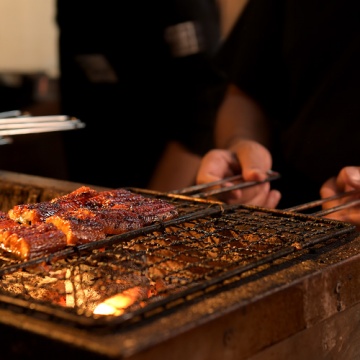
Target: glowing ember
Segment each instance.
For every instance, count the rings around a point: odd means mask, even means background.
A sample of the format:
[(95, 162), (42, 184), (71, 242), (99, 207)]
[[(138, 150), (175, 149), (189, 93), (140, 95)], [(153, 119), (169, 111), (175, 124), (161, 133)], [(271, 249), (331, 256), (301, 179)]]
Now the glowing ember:
[(96, 306), (93, 312), (94, 314), (103, 315), (110, 315), (119, 316), (123, 314), (128, 307), (141, 300), (148, 297), (147, 292), (148, 289), (142, 287), (136, 286), (138, 287), (131, 288), (113, 296), (107, 299), (103, 302)]

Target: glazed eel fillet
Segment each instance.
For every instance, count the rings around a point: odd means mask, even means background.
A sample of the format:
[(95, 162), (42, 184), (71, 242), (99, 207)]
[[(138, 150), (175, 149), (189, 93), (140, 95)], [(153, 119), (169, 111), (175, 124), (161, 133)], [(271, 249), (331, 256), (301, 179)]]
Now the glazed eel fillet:
[(73, 211), (59, 213), (46, 219), (46, 223), (54, 224), (57, 228), (62, 230), (66, 235), (67, 241), (67, 245), (77, 245), (105, 238), (106, 235), (110, 235), (119, 234), (145, 226), (145, 223), (135, 214), (127, 211), (112, 209), (106, 209), (90, 210), (85, 208), (81, 208)]
[(85, 202), (91, 197), (96, 195), (98, 192), (88, 187), (83, 186), (70, 193), (57, 198), (52, 199), (51, 201), (28, 204), (15, 205), (8, 213), (10, 218), (20, 223), (28, 225), (45, 222), (44, 221), (49, 217), (56, 214), (77, 209), (84, 206)]
[(127, 211), (137, 216), (147, 225), (157, 221), (164, 221), (172, 218), (178, 214), (174, 206), (162, 200), (154, 198), (148, 198), (139, 194), (133, 193), (125, 189), (116, 189), (114, 190), (100, 192), (97, 196), (92, 197), (86, 201), (85, 207), (94, 210), (102, 210), (106, 209)]
[(0, 247), (5, 250), (12, 253), (23, 260), (54, 252), (62, 249), (67, 246), (66, 235), (54, 225), (50, 223), (43, 223), (26, 226), (19, 223), (9, 218), (7, 213), (0, 212)]
[(23, 259), (31, 258), (40, 254), (50, 253), (68, 246), (73, 246), (102, 239), (109, 235), (119, 234), (146, 226), (158, 221), (168, 220), (178, 215), (175, 206), (160, 199), (150, 198), (137, 194), (125, 189), (118, 189), (99, 192), (88, 187), (83, 186), (72, 192), (47, 202), (16, 205), (0, 218), (0, 246), (4, 249)]

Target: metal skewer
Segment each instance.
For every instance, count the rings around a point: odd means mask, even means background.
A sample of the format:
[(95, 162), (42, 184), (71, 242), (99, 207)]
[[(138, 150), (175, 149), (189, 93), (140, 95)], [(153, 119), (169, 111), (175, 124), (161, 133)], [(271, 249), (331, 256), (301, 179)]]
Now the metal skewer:
[(358, 194), (360, 193), (360, 190), (354, 190), (346, 192), (345, 192), (334, 195), (330, 197), (325, 198), (313, 201), (303, 204), (292, 207), (283, 210), (290, 211), (299, 211), (311, 209), (315, 207), (321, 206), (323, 204), (330, 201), (339, 199), (345, 197)]
[[(204, 184), (196, 185), (169, 192), (175, 194), (184, 194), (191, 195), (191, 193), (193, 197), (207, 197), (238, 189), (246, 188), (252, 186), (275, 180), (280, 178), (280, 174), (272, 170), (268, 172), (269, 176), (265, 179), (261, 181), (244, 181), (242, 175), (237, 175), (229, 177), (212, 182)], [(239, 183), (233, 185), (220, 187), (220, 188), (202, 192), (198, 192), (198, 191), (207, 189), (216, 186), (229, 183), (235, 181), (239, 181)]]
[(243, 180), (243, 176), (240, 174), (233, 176), (229, 177), (212, 182), (204, 184), (195, 185), (176, 190), (172, 191), (170, 191), (170, 193), (177, 194), (190, 194), (195, 193), (201, 190), (206, 189), (213, 186), (220, 185), (224, 183), (235, 181)]
[(360, 199), (355, 200), (345, 203), (328, 209), (322, 210), (312, 214), (312, 215), (319, 216), (324, 216), (341, 210), (358, 205), (360, 204)]

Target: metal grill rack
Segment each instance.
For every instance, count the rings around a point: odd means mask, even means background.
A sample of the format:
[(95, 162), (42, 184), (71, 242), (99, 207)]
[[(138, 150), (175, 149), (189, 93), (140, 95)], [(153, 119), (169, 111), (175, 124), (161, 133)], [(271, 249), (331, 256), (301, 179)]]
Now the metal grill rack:
[[(71, 248), (46, 257), (22, 263), (3, 254), (0, 260), (0, 306), (34, 313), (34, 316), (40, 316), (82, 327), (110, 330), (114, 326), (119, 327), (140, 323), (145, 319), (164, 314), (223, 287), (234, 277), (245, 278), (246, 274), (265, 265), (270, 267), (273, 261), (291, 254), (301, 253), (305, 249), (352, 234), (355, 229), (351, 224), (286, 211), (265, 209), (243, 205), (227, 206), (215, 201), (208, 201), (181, 196), (176, 196), (144, 192), (145, 195), (161, 197), (177, 205), (179, 216), (175, 219), (123, 234), (110, 237), (100, 241)], [(112, 295), (131, 293), (134, 301), (114, 315), (94, 315), (94, 308)]]

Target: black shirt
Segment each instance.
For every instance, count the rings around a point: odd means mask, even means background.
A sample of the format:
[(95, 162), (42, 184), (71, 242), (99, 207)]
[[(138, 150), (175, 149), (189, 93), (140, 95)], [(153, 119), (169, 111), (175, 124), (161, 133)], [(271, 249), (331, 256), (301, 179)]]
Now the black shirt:
[[(209, 64), (208, 60), (216, 49), (218, 37), (217, 11), (214, 0), (164, 0), (159, 2), (139, 1), (124, 2), (120, 7), (116, 2), (106, 0), (96, 5), (84, 0), (69, 1), (58, 0), (56, 18), (59, 29), (60, 81), (62, 113), (80, 118), (86, 125), (85, 129), (64, 133), (69, 171), (69, 180), (78, 182), (111, 187), (129, 186), (146, 187), (167, 142), (171, 140), (178, 140), (195, 151), (200, 151), (204, 147), (197, 132), (204, 129), (197, 120), (201, 106), (197, 100), (211, 77), (207, 75)], [(173, 55), (171, 45), (165, 36), (167, 28), (175, 30), (175, 37), (181, 38), (181, 30), (198, 23), (203, 25), (205, 44), (199, 51), (181, 56)]]
[(273, 142), (274, 169), (282, 172), (282, 179), (273, 185), (283, 191), (283, 198), (279, 207), (287, 207), (318, 198), (321, 184), (331, 176), (335, 176), (342, 167), (348, 165), (360, 165), (360, 152), (358, 148), (360, 137), (360, 2), (347, 0), (251, 0), (220, 52), (218, 59), (219, 66), (227, 75), (229, 79), (258, 101), (272, 121), (274, 133)]

